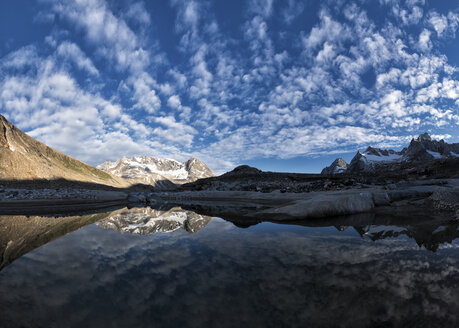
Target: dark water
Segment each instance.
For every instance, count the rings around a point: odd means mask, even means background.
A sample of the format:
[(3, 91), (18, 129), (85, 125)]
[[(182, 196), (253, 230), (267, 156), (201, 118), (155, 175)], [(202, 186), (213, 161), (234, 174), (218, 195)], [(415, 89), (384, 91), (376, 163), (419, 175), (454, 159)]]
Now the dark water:
[(311, 223), (289, 224), (260, 223), (243, 229), (223, 219), (194, 216), (189, 212), (174, 209), (168, 212), (119, 212), (91, 217), (60, 219), (48, 218), (0, 217), (0, 238), (3, 244), (3, 268), (0, 272), (0, 327), (458, 327), (459, 306), (459, 232), (457, 223), (427, 220), (422, 223), (405, 219), (360, 217)]

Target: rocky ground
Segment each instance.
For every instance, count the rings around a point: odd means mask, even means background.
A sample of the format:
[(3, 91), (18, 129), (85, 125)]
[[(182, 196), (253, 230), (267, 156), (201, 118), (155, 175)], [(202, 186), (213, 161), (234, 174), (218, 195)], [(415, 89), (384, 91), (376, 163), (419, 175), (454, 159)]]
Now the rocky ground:
[(382, 208), (396, 212), (422, 209), (427, 214), (441, 213), (446, 217), (453, 219), (459, 219), (459, 179), (428, 179), (424, 180), (401, 181), (394, 183), (382, 185), (376, 185), (360, 184), (358, 188), (327, 189), (323, 188), (317, 191), (301, 192), (284, 192), (277, 190), (270, 192), (263, 192), (228, 190), (209, 190), (154, 193), (131, 193), (128, 199), (132, 202), (146, 205), (151, 204), (169, 203), (192, 206), (215, 207), (229, 215), (257, 219), (282, 220), (312, 219), (347, 215), (359, 213), (373, 212)]
[(235, 204), (244, 210), (246, 216), (279, 220), (313, 218), (369, 212), (381, 207), (397, 208), (406, 207), (422, 207), (429, 211), (442, 211), (453, 217), (459, 216), (459, 160), (443, 160), (424, 166), (420, 166), (396, 172), (378, 172), (378, 174), (355, 174), (325, 175), (264, 172), (247, 166), (241, 166), (223, 175), (199, 180), (193, 183), (177, 186), (167, 191), (154, 191), (150, 188), (101, 190), (81, 188), (62, 187), (48, 188), (21, 188), (8, 186), (0, 187), (0, 214), (5, 208), (11, 211), (13, 206), (17, 210), (31, 206), (53, 209), (56, 203), (65, 211), (65, 206), (83, 208), (90, 205), (99, 207), (106, 203), (113, 205), (125, 206), (130, 204), (142, 206), (163, 203), (218, 203), (229, 208)]
[(411, 181), (431, 179), (459, 178), (459, 158), (454, 158), (450, 159), (445, 159), (418, 165), (414, 167), (409, 165), (403, 166), (397, 171), (387, 170), (389, 171), (370, 172), (355, 174), (346, 174), (332, 175), (266, 172), (244, 165), (238, 167), (231, 171), (220, 176), (203, 179), (179, 187), (177, 191), (205, 190), (222, 191), (255, 191), (268, 193), (277, 190), (284, 192), (304, 193), (304, 192), (345, 190), (366, 188), (369, 186), (384, 186), (405, 181)]
[(79, 189), (62, 188), (52, 189), (26, 189), (8, 188), (0, 187), (0, 201), (17, 200), (30, 200), (53, 199), (65, 200), (66, 199), (96, 200), (101, 197), (101, 193), (106, 194), (106, 191), (95, 190)]

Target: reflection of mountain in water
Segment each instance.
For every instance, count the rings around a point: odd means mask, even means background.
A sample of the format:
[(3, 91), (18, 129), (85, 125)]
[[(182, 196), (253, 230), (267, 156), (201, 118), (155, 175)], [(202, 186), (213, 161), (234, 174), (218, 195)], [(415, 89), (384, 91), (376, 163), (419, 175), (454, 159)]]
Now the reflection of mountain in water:
[(459, 237), (458, 222), (441, 222), (428, 224), (421, 222), (420, 223), (407, 226), (375, 226), (371, 225), (365, 226), (354, 226), (354, 229), (364, 238), (369, 238), (374, 241), (390, 238), (396, 238), (402, 236), (406, 236), (415, 240), (418, 245), (432, 251), (436, 251), (440, 245), (447, 242), (450, 243), (454, 240)]
[(0, 216), (0, 270), (18, 258), (34, 249), (74, 231), (105, 218), (109, 213), (96, 214), (81, 216), (62, 217), (16, 216)]
[[(181, 228), (190, 233), (194, 233), (202, 229), (215, 217), (220, 217), (240, 227), (248, 227), (263, 221), (252, 219), (244, 216), (245, 208), (236, 207), (200, 205), (186, 206), (174, 207), (166, 209), (140, 208), (124, 209), (113, 212), (71, 217), (5, 216), (0, 216), (0, 270), (11, 262), (36, 248), (85, 226), (94, 223), (103, 228), (109, 228), (122, 233), (126, 232), (143, 235), (158, 232), (170, 232)], [(459, 237), (459, 222), (441, 217), (430, 218), (421, 215), (403, 214), (391, 215), (374, 213), (303, 221), (280, 222), (286, 224), (313, 227), (336, 227), (339, 231), (343, 231), (352, 226), (363, 238), (369, 238), (374, 241), (405, 236), (414, 239), (418, 245), (435, 252), (442, 243), (451, 242)]]
[[(418, 245), (432, 251), (436, 251), (440, 245), (447, 242), (450, 243), (457, 238), (459, 238), (459, 221), (444, 216), (428, 217), (423, 213), (410, 212), (393, 214), (383, 213), (364, 213), (340, 217), (320, 218), (307, 220), (285, 221), (276, 222), (274, 223), (297, 225), (311, 227), (329, 227), (334, 226), (338, 231), (343, 231), (352, 226), (362, 238), (369, 238), (374, 241), (390, 238), (394, 238), (406, 236), (415, 240)], [(207, 205), (199, 204), (201, 205), (182, 205), (183, 208), (189, 209), (201, 214), (219, 217), (231, 222), (235, 225), (242, 228), (246, 228), (264, 221), (243, 216), (244, 209), (236, 207), (232, 208)]]
[(96, 224), (105, 229), (109, 228), (122, 233), (126, 232), (143, 235), (158, 232), (171, 232), (181, 228), (190, 233), (195, 233), (207, 225), (212, 219), (212, 217), (200, 215), (192, 211), (184, 210), (178, 207), (167, 210), (159, 210), (148, 207), (146, 208), (141, 208), (125, 209), (112, 213), (109, 218), (100, 221)]

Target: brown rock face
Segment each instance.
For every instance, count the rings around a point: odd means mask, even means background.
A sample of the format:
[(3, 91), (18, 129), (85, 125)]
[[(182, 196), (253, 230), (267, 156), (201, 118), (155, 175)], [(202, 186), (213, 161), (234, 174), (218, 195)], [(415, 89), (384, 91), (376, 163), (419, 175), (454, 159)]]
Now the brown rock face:
[(65, 179), (63, 180), (95, 183), (118, 187), (128, 186), (129, 183), (118, 177), (113, 176), (55, 150), (36, 140), (24, 133), (0, 115), (0, 180), (14, 181), (44, 179), (48, 180)]

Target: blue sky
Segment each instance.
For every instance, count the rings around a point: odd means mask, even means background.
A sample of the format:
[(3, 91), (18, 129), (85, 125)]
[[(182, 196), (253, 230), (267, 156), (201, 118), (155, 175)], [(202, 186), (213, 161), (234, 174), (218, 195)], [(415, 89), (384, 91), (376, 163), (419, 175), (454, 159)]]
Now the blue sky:
[(340, 155), (349, 161), (358, 148), (373, 146), (398, 149), (407, 144), (412, 137), (426, 131), (449, 142), (459, 142), (459, 4), (455, 1), (396, 0), (362, 1), (259, 0), (225, 1), (173, 0), (168, 1), (100, 0), (55, 1), (51, 0), (19, 0), (0, 2), (0, 112), (20, 128), (39, 140), (70, 155), (94, 165), (123, 156), (148, 155), (185, 160), (192, 156), (200, 158), (219, 174), (239, 164), (249, 164), (265, 170), (316, 172)]

